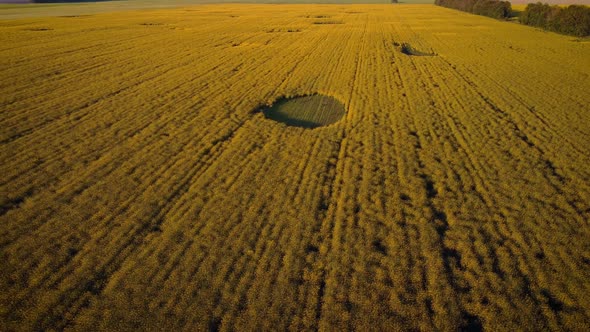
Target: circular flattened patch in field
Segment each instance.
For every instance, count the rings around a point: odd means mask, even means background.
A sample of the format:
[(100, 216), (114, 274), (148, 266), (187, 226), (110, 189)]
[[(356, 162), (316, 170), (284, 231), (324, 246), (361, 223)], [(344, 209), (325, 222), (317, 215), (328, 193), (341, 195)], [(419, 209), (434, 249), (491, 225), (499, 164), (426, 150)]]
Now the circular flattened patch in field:
[(399, 47), (400, 51), (404, 54), (412, 56), (434, 56), (437, 55), (433, 52), (426, 52), (420, 51), (412, 47), (410, 44), (406, 43), (399, 44), (394, 42), (394, 45)]
[(342, 103), (333, 97), (316, 94), (317, 95), (302, 96), (291, 98), (282, 98), (276, 101), (273, 105), (262, 110), (266, 118), (293, 126), (308, 128), (315, 128), (332, 124), (340, 120), (345, 114), (345, 108)]

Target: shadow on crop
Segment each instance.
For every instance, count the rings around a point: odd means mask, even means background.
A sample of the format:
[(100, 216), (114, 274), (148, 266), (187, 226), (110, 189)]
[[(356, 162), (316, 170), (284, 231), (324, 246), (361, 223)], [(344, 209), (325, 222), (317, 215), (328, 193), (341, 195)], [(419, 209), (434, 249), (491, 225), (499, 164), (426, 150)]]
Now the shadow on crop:
[(311, 129), (332, 124), (340, 120), (346, 113), (344, 105), (339, 101), (333, 97), (316, 94), (315, 95), (301, 96), (290, 98), (283, 97), (274, 102), (271, 106), (263, 107), (261, 110), (266, 118), (291, 126), (306, 128)]
[(425, 52), (418, 50), (414, 48), (408, 43), (402, 43), (400, 44), (396, 42), (394, 42), (394, 46), (395, 46), (399, 49), (401, 53), (411, 56), (436, 56), (437, 54), (433, 52)]

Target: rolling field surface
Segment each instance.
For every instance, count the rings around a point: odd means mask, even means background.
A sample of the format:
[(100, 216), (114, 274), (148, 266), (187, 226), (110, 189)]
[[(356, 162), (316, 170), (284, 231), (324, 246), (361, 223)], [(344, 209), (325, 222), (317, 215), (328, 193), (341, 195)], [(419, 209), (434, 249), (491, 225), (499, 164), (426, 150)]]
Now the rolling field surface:
[[(0, 21), (0, 330), (169, 330), (302, 331), (391, 330), (582, 331), (590, 327), (590, 42), (430, 5), (209, 5), (181, 8)], [(284, 96), (317, 94), (332, 96), (344, 104), (347, 113), (337, 123), (314, 129), (291, 127), (268, 119), (258, 110)], [(416, 56), (401, 50), (399, 44), (432, 56)]]

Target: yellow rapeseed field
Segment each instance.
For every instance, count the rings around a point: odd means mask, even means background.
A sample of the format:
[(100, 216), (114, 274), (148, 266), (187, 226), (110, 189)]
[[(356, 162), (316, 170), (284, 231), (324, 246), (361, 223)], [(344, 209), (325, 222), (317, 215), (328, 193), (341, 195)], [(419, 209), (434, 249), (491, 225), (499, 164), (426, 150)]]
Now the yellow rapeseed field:
[[(0, 20), (0, 331), (36, 330), (291, 331), (394, 331), (398, 330), (581, 331), (590, 329), (590, 42), (431, 5), (203, 5), (177, 8)], [(260, 108), (284, 97), (313, 94), (331, 96), (345, 105), (346, 115), (334, 124), (313, 129), (288, 126), (265, 117)], [(428, 57), (403, 53), (405, 47)]]

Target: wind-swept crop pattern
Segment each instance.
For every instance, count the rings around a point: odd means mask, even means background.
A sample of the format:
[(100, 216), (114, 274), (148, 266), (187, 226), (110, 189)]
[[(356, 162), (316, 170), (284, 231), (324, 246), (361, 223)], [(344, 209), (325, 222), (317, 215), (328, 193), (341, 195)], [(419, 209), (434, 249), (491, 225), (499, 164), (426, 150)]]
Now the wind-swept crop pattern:
[[(590, 131), (590, 44), (563, 36), (430, 5), (211, 5), (172, 9), (0, 21), (0, 189), (0, 330), (179, 330), (360, 330), (587, 330), (590, 326)], [(282, 97), (317, 94), (332, 96), (346, 107), (344, 116), (332, 125), (311, 129), (288, 126), (266, 119), (260, 108)], [(434, 56), (407, 56), (399, 45), (406, 45)]]

